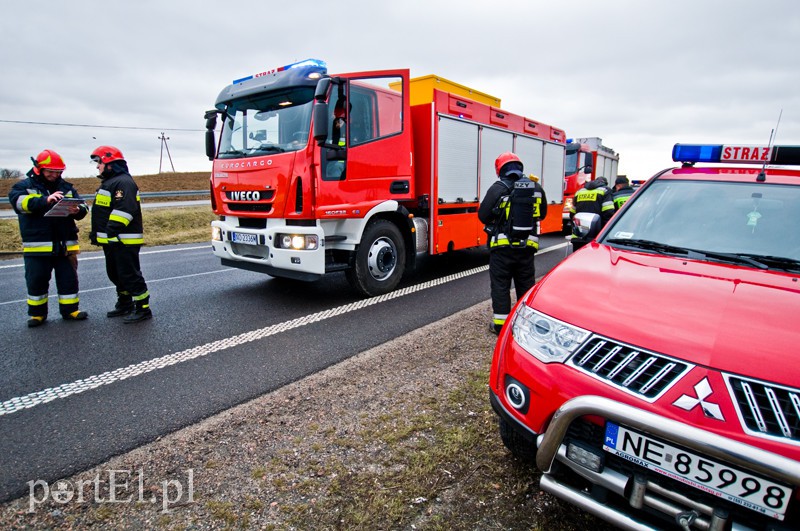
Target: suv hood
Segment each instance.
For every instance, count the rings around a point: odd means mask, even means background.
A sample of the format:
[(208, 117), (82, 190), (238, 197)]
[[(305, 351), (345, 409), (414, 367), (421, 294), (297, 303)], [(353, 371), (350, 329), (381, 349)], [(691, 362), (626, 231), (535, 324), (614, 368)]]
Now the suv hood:
[(800, 380), (800, 365), (796, 361), (800, 332), (800, 279), (795, 275), (616, 249), (593, 242), (571, 256), (546, 276), (526, 298), (527, 305), (553, 317), (622, 342), (723, 371), (741, 374), (795, 387)]

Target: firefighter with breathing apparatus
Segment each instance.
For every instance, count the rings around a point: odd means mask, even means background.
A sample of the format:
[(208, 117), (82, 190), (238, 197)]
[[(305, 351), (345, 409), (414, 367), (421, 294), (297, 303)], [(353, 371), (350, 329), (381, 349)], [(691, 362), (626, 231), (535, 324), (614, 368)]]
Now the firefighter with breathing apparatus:
[(535, 270), (534, 259), (538, 246), (538, 222), (547, 215), (547, 203), (544, 191), (535, 176), (525, 177), (521, 160), (515, 153), (507, 152), (502, 154), (494, 161), (498, 179), (488, 190), (479, 207), (478, 216), (489, 236), (490, 259), (489, 264), (493, 317), (489, 328), (495, 333), (499, 333), (511, 309), (510, 287), (513, 280), (518, 299), (535, 284)]

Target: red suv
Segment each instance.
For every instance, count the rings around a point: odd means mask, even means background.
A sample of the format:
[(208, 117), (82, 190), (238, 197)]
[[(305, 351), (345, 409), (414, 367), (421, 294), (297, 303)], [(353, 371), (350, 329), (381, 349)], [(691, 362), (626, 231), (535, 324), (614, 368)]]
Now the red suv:
[(595, 215), (579, 215), (576, 225), (591, 241), (558, 265), (518, 302), (495, 346), (490, 378), (490, 401), (498, 416), (501, 439), (515, 456), (534, 461), (542, 473), (539, 487), (624, 529), (800, 529), (800, 260), (800, 168), (800, 146), (675, 145), (672, 158), (683, 166), (666, 170), (648, 180), (601, 232)]

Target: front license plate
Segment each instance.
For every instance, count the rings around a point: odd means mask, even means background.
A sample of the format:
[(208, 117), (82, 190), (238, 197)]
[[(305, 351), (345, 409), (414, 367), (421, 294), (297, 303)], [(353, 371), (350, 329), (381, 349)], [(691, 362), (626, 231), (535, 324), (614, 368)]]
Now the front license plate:
[(258, 238), (256, 234), (240, 233), (235, 232), (231, 232), (231, 242), (249, 245), (258, 245)]
[(624, 427), (607, 421), (604, 446), (605, 450), (631, 462), (706, 492), (782, 521), (792, 494), (792, 489), (740, 469), (716, 461)]

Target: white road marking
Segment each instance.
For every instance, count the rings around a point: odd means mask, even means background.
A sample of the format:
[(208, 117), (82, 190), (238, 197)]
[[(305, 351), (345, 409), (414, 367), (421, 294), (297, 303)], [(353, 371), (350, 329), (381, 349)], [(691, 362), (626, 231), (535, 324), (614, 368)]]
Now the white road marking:
[[(162, 249), (145, 251), (141, 251), (140, 255), (156, 254), (163, 253), (184, 251), (191, 250), (198, 250), (202, 249), (206, 250), (210, 250), (210, 241), (209, 245), (171, 249)], [(81, 257), (79, 254), (79, 262), (95, 260), (104, 259), (104, 254), (96, 256)], [(24, 262), (17, 264), (0, 265), (0, 269), (6, 269), (24, 267)]]
[[(0, 402), (0, 416), (33, 407), (127, 379), (191, 360), (307, 325), (408, 295), (489, 270), (486, 265), (394, 291), (384, 295), (358, 301), (305, 316), (281, 323), (243, 333), (236, 336), (215, 341), (179, 352), (173, 353), (64, 384)], [(544, 254), (566, 246), (566, 243), (544, 249), (539, 254)]]

